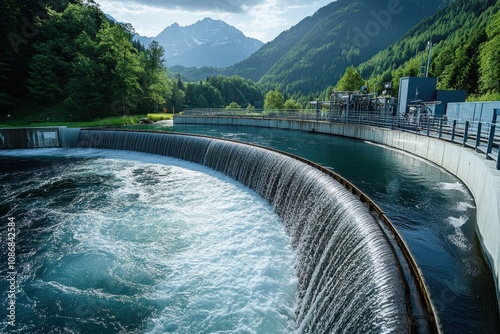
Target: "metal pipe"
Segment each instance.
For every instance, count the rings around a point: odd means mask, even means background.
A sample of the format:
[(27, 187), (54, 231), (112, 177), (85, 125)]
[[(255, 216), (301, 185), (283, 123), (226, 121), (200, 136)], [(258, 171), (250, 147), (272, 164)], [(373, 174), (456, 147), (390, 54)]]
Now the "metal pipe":
[(428, 54), (428, 59), (426, 69), (426, 77), (430, 76), (429, 75), (430, 61), (431, 61), (432, 51), (433, 46), (431, 41), (429, 41), (428, 44), (429, 49)]

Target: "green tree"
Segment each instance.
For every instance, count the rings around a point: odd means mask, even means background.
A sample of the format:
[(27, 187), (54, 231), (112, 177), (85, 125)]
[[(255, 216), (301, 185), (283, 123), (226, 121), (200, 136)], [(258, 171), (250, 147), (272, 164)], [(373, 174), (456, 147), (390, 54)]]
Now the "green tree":
[(209, 106), (209, 104), (207, 100), (203, 94), (200, 94), (198, 97), (197, 102), (196, 102), (198, 107), (201, 108), (208, 108)]
[(301, 109), (301, 105), (296, 101), (292, 98), (288, 99), (287, 99), (284, 104), (284, 109), (288, 109), (290, 110), (297, 109)]
[(238, 103), (234, 102), (231, 102), (227, 107), (226, 105), (226, 109), (240, 109), (241, 107)]
[(70, 93), (69, 100), (77, 111), (84, 113), (84, 117), (89, 119), (97, 117), (100, 114), (97, 112), (103, 108), (104, 98), (100, 90), (102, 82), (98, 74), (99, 72), (99, 65), (94, 62), (89, 58), (83, 55), (78, 55), (75, 60), (73, 67), (73, 74), (67, 85), (67, 89)]
[[(185, 102), (185, 91), (183, 90), (184, 86), (184, 85), (180, 79), (179, 77), (178, 80), (174, 81), (175, 80), (169, 80), (168, 82), (171, 88), (171, 90), (172, 94), (168, 97), (167, 96), (166, 103), (167, 107), (172, 110), (177, 112), (183, 109)], [(181, 85), (178, 85), (180, 81)]]
[[(63, 90), (60, 83), (60, 78), (58, 75), (57, 67), (59, 64), (64, 68), (66, 67), (59, 58), (50, 53), (39, 53), (34, 56), (31, 62), (30, 69), (30, 75), (27, 81), (32, 98), (44, 101), (53, 101), (62, 96)], [(44, 49), (40, 47), (39, 50)]]
[(346, 70), (343, 76), (338, 82), (336, 86), (336, 90), (341, 91), (356, 91), (361, 90), (361, 88), (364, 84), (364, 80), (358, 71), (353, 66), (349, 66)]
[(266, 94), (264, 102), (264, 109), (282, 109), (284, 104), (284, 98), (282, 94), (277, 87), (275, 90), (271, 90)]
[(8, 79), (11, 75), (12, 70), (10, 66), (7, 61), (0, 59), (0, 108), (6, 108), (4, 107), (15, 105), (15, 98), (12, 96), (7, 88)]
[(129, 34), (119, 25), (111, 25), (105, 21), (102, 28), (97, 35), (98, 40), (99, 60), (105, 64), (107, 70), (106, 77), (113, 79), (109, 83), (109, 95), (113, 100), (113, 104), (120, 107), (113, 110), (115, 114), (129, 114), (130, 110), (135, 108), (143, 95), (143, 91), (140, 82), (140, 78), (144, 69), (141, 65), (138, 51), (132, 45)]
[(169, 78), (168, 78), (163, 64), (165, 51), (155, 40), (149, 44), (144, 53), (143, 59), (144, 73), (143, 72), (142, 89), (143, 93), (142, 104), (144, 112), (153, 111), (157, 111), (158, 108), (166, 103), (167, 99), (171, 98), (173, 84), (169, 84)]

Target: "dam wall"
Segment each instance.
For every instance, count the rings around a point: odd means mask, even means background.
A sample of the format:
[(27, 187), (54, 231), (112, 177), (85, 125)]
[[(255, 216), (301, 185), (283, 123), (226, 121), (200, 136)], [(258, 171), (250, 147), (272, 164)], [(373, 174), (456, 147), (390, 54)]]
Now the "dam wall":
[(134, 151), (173, 157), (203, 165), (230, 177), (253, 190), (267, 200), (281, 219), (290, 238), (297, 257), (298, 295), (296, 314), (296, 333), (354, 332), (373, 333), (387, 332), (414, 333), (439, 332), (439, 325), (431, 303), (415, 286), (425, 290), (422, 280), (414, 281), (414, 276), (408, 273), (409, 263), (398, 255), (401, 250), (395, 240), (396, 236), (388, 231), (387, 227), (373, 211), (374, 202), (369, 206), (350, 189), (323, 171), (320, 166), (286, 154), (256, 146), (207, 137), (168, 133), (122, 131), (89, 130), (73, 131), (62, 132), (63, 147), (93, 148)]
[(477, 207), (477, 229), (483, 248), (492, 268), (496, 282), (497, 296), (500, 296), (500, 171), (496, 170), (496, 165), (494, 161), (485, 159), (484, 155), (476, 153), (473, 149), (465, 148), (461, 145), (430, 137), (422, 136), (407, 132), (366, 126), (324, 122), (292, 120), (245, 118), (241, 117), (208, 117), (176, 116), (173, 124), (209, 124), (250, 126), (296, 130), (329, 134), (353, 138), (368, 141), (404, 151), (422, 158), (435, 164), (445, 169), (459, 178), (470, 190), (475, 200)]
[(281, 219), (296, 253), (298, 288), (296, 312), (296, 333), (341, 332), (378, 333), (382, 332), (415, 333), (440, 332), (439, 321), (418, 268), (402, 239), (380, 209), (355, 187), (339, 176), (330, 174), (319, 166), (300, 158), (256, 146), (205, 137), (174, 134), (126, 131), (84, 130), (61, 128), (2, 129), (0, 133), (3, 149), (57, 147), (126, 150), (169, 156), (206, 166), (238, 181), (266, 199)]

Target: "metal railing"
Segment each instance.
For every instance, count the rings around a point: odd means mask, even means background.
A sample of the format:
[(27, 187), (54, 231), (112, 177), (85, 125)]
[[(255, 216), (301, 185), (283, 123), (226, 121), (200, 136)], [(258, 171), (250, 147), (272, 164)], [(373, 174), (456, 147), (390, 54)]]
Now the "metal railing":
[(415, 133), (417, 135), (432, 137), (456, 143), (476, 150), (476, 152), (484, 154), (486, 159), (496, 160), (496, 169), (500, 171), (500, 127), (496, 122), (466, 121), (451, 119), (420, 116), (421, 117), (390, 116), (372, 112), (332, 112), (328, 110), (319, 111), (313, 110), (255, 110), (233, 109), (193, 109), (184, 111), (183, 116), (190, 116), (221, 117), (268, 119), (291, 120), (338, 123), (370, 126)]

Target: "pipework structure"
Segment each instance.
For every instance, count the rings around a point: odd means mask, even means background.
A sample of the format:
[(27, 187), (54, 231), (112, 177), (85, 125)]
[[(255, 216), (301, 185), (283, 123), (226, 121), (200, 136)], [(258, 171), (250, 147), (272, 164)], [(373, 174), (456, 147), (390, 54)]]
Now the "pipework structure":
[[(340, 120), (347, 121), (350, 116), (370, 114), (369, 115), (389, 116), (394, 115), (397, 105), (397, 99), (391, 96), (386, 95), (380, 96), (376, 93), (372, 93), (356, 91), (336, 91), (334, 90), (330, 96), (330, 101), (311, 101), (311, 104), (316, 105), (316, 111), (317, 119), (327, 119), (331, 121)], [(324, 115), (327, 109), (328, 115)]]

